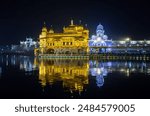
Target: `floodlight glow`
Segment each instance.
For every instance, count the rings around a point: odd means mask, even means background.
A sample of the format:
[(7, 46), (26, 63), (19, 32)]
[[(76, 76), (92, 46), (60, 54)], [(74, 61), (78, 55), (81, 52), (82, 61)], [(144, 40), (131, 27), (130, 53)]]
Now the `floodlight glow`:
[(100, 75), (102, 73), (100, 68), (97, 69), (97, 74)]
[(100, 36), (99, 38), (98, 36), (97, 41), (101, 41), (102, 40)]
[(103, 39), (106, 40), (108, 39), (108, 36), (107, 35), (103, 35)]
[(132, 39), (128, 37), (124, 40), (129, 41)]

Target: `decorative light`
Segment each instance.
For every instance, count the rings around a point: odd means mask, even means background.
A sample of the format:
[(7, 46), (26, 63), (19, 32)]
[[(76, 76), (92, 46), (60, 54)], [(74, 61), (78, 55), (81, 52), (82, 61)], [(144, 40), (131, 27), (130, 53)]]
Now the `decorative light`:
[(128, 37), (124, 40), (129, 41), (132, 39)]
[(103, 39), (106, 40), (108, 39), (108, 36), (107, 35), (103, 35)]
[(99, 38), (98, 36), (97, 41), (101, 41), (102, 40), (100, 36)]

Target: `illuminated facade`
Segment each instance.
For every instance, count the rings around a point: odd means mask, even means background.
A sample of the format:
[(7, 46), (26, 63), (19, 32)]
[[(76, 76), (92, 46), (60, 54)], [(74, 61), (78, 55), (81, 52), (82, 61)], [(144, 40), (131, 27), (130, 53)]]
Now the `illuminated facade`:
[[(104, 27), (100, 24), (99, 24), (96, 29), (96, 35), (92, 35), (89, 41), (90, 51), (90, 53), (100, 53), (111, 52), (111, 49), (109, 48), (104, 48), (107, 46), (111, 46), (112, 44), (112, 40), (109, 40), (107, 35), (105, 33)], [(95, 47), (102, 47), (99, 49), (95, 49)]]
[(96, 35), (92, 35), (92, 36), (89, 41), (89, 46), (106, 46), (109, 44), (106, 42), (110, 41), (108, 39), (108, 37), (109, 36), (105, 35), (105, 31), (102, 25), (100, 23), (97, 27), (96, 31)]
[(84, 85), (87, 85), (89, 82), (88, 83), (89, 66), (88, 62), (85, 60), (81, 61), (77, 60), (71, 61), (73, 60), (48, 60), (40, 59), (39, 64), (39, 79), (43, 88), (47, 84), (53, 85), (55, 82), (59, 81), (63, 82), (62, 83), (63, 88), (67, 91), (69, 90), (70, 92), (77, 91), (82, 92), (84, 89)]
[(63, 29), (63, 33), (55, 33), (53, 29), (52, 28), (48, 31), (46, 27), (47, 26), (44, 26), (40, 35), (39, 36), (39, 42), (40, 46), (39, 49), (34, 50), (36, 55), (37, 53), (41, 55), (44, 54), (72, 54), (70, 55), (77, 54), (87, 54), (89, 51), (88, 43), (89, 35), (89, 30), (84, 28), (82, 25), (74, 25), (73, 20), (71, 20), (71, 24), (67, 27), (64, 27)]
[(26, 38), (26, 40), (24, 41), (20, 41), (20, 44), (18, 45), (11, 45), (11, 51), (9, 49), (9, 53), (10, 52), (18, 54), (30, 54), (28, 53), (33, 54), (35, 48), (38, 48), (39, 44), (38, 41), (35, 41), (31, 38)]
[(91, 54), (95, 53), (93, 54), (104, 53), (118, 53), (116, 54), (120, 53), (137, 54), (150, 54), (150, 40), (132, 40), (128, 37), (121, 40), (114, 40), (108, 39), (108, 37), (109, 36), (105, 35), (105, 31), (102, 25), (100, 23), (97, 27), (96, 31), (96, 35), (92, 35), (90, 39), (89, 40), (89, 44), (90, 52)]
[(55, 33), (53, 29), (52, 28), (48, 31), (46, 27), (47, 26), (44, 26), (40, 35), (39, 36), (39, 48), (35, 49), (35, 55), (44, 56), (44, 55), (49, 56), (65, 56), (63, 55), (73, 56), (77, 55), (82, 56), (89, 56), (86, 54), (90, 54), (109, 53), (113, 53), (122, 54), (126, 53), (131, 54), (150, 54), (150, 40), (131, 40), (130, 38), (126, 38), (121, 40), (115, 40), (109, 39), (107, 35), (106, 36), (104, 28), (100, 23), (97, 27), (96, 30), (96, 34), (91, 36), (91, 38), (89, 38), (89, 30), (80, 25), (75, 25), (73, 24), (73, 20), (71, 20), (71, 24), (67, 27), (64, 27), (63, 29), (63, 33)]
[(20, 41), (20, 46), (23, 47), (29, 48), (32, 47), (37, 48), (38, 46), (38, 42), (37, 41), (33, 41), (33, 39), (31, 38), (26, 38), (26, 41)]

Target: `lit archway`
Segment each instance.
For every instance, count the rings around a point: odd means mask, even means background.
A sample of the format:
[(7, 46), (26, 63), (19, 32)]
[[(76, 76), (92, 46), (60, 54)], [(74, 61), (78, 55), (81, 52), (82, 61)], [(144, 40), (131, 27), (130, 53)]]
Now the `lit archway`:
[(54, 54), (54, 49), (48, 49), (47, 52), (47, 54)]

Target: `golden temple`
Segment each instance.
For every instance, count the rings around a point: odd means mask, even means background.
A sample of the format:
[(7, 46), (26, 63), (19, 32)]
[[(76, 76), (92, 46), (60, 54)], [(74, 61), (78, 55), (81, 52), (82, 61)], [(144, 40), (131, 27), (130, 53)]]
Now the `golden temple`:
[(74, 25), (73, 20), (71, 20), (71, 24), (67, 27), (64, 27), (63, 29), (63, 33), (55, 33), (53, 29), (52, 28), (48, 31), (46, 26), (44, 24), (44, 26), (40, 35), (39, 36), (39, 48), (35, 49), (35, 55), (41, 55), (45, 54), (52, 55), (63, 54), (67, 55), (82, 54), (88, 54), (89, 50), (88, 42), (89, 36), (89, 30), (85, 28), (81, 25)]

